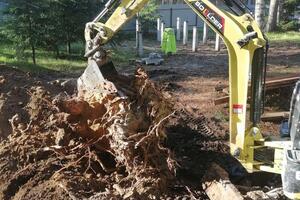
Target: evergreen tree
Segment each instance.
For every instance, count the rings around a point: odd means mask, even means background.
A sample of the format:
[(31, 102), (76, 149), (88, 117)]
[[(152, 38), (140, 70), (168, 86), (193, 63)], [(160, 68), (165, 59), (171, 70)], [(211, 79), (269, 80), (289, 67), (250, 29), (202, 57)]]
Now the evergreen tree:
[(44, 0), (8, 0), (8, 5), (6, 13), (7, 15), (6, 22), (6, 27), (8, 36), (16, 45), (17, 55), (21, 55), (24, 50), (29, 47), (32, 53), (32, 60), (35, 65), (36, 63), (36, 49), (38, 41), (41, 39), (40, 30), (43, 26), (40, 24), (40, 20), (42, 17), (40, 10), (43, 9)]
[(280, 29), (283, 31), (295, 30), (296, 31), (300, 28), (299, 25), (298, 20), (294, 18), (295, 11), (299, 10), (300, 2), (300, 0), (285, 0), (282, 7), (282, 12), (280, 15), (281, 18), (280, 23)]
[(59, 47), (63, 45), (67, 47), (67, 52), (71, 54), (71, 43), (84, 40), (84, 32), (85, 24), (93, 19), (101, 9), (104, 3), (100, 0), (7, 0), (8, 6), (6, 12), (7, 16), (6, 21), (5, 33), (12, 42), (16, 45), (17, 55), (22, 55), (23, 50), (30, 48), (32, 53), (32, 60), (35, 65), (36, 61), (36, 47), (56, 52), (57, 59), (59, 55)]

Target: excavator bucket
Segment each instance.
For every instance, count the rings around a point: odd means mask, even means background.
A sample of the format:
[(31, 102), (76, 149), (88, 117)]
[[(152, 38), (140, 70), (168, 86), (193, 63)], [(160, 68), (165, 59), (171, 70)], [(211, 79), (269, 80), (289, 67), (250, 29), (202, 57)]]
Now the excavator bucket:
[(118, 91), (115, 85), (112, 81), (113, 81), (114, 77), (118, 76), (118, 74), (112, 62), (108, 62), (108, 63), (101, 65), (100, 65), (93, 59), (89, 59), (87, 68), (86, 68), (84, 72), (81, 76), (77, 81), (77, 87), (79, 96), (92, 96), (96, 94), (103, 94), (101, 95), (117, 93)]

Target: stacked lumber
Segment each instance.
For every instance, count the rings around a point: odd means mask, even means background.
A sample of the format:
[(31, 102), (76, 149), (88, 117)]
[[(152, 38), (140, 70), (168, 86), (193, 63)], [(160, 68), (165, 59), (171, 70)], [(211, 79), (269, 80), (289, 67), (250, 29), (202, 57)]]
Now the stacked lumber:
[[(293, 85), (299, 80), (300, 80), (300, 76), (294, 76), (292, 77), (280, 78), (269, 80), (266, 81), (266, 85), (265, 89), (267, 90), (271, 90), (280, 88), (287, 87)], [(217, 105), (226, 104), (224, 103), (229, 103), (229, 95), (226, 96), (222, 97), (221, 97), (214, 100), (214, 104)], [(226, 89), (225, 88), (222, 84), (222, 87), (216, 87), (216, 90), (218, 91), (222, 90), (220, 88)], [(249, 91), (251, 86), (248, 87)]]

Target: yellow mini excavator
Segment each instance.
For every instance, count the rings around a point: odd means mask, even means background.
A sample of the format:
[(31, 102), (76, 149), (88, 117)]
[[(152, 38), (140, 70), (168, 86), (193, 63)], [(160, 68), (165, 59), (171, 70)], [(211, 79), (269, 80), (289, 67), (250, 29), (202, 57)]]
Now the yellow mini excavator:
[[(284, 194), (291, 199), (300, 199), (300, 81), (296, 86), (291, 105), (291, 113), (289, 123), (289, 138), (274, 137), (264, 138), (259, 128), (264, 99), (264, 89), (266, 73), (266, 61), (268, 45), (267, 40), (250, 13), (249, 9), (239, 0), (220, 0), (218, 7), (210, 0), (185, 0), (185, 3), (211, 27), (223, 40), (228, 50), (229, 58), (230, 107), (230, 144), (231, 154), (250, 172), (263, 171), (282, 174)], [(107, 54), (103, 47), (118, 31), (127, 22), (139, 12), (149, 0), (109, 0), (106, 4), (104, 9), (92, 22), (87, 23), (85, 32), (86, 46), (86, 53), (85, 55), (88, 59), (88, 66), (83, 74), (78, 80), (78, 90), (93, 93), (101, 92), (104, 93), (118, 93), (117, 87), (113, 82), (113, 75), (118, 73), (113, 66), (107, 64)], [(251, 81), (251, 99), (249, 120), (246, 116), (247, 108), (248, 85)], [(105, 15), (106, 22), (100, 22)]]

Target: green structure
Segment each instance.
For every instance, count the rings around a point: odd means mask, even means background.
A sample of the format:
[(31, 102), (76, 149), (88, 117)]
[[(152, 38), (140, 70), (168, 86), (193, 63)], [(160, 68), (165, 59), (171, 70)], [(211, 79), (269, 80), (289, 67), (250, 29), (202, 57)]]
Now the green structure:
[(164, 31), (162, 41), (163, 39), (161, 47), (163, 53), (167, 54), (171, 53), (172, 54), (176, 53), (177, 49), (176, 48), (176, 40), (174, 30), (173, 28), (166, 28)]

